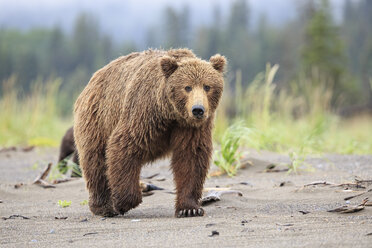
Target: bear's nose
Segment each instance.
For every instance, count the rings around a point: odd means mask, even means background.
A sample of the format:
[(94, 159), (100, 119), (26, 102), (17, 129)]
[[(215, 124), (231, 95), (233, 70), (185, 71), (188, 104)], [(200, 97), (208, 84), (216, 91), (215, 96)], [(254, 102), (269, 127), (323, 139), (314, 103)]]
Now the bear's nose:
[(194, 116), (198, 118), (202, 118), (205, 110), (203, 106), (201, 105), (194, 105), (192, 108), (192, 112)]

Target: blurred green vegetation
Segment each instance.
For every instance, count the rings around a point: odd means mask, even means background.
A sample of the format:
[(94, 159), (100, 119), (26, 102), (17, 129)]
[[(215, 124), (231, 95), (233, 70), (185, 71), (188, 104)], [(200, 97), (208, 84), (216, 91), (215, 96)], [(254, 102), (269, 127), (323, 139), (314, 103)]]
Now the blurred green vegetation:
[(72, 123), (71, 118), (62, 118), (58, 109), (57, 98), (58, 100), (58, 90), (62, 81), (58, 79), (45, 83), (35, 81), (30, 87), (30, 92), (26, 95), (15, 87), (16, 77), (12, 77), (8, 80), (3, 82), (3, 95), (0, 99), (0, 142), (1, 146), (25, 145), (46, 146), (58, 146), (61, 138), (66, 130)]
[[(309, 154), (335, 153), (348, 154), (372, 154), (372, 117), (368, 115), (360, 115), (353, 118), (344, 119), (334, 113), (331, 102), (335, 93), (321, 82), (315, 87), (311, 86), (310, 78), (303, 78), (293, 82), (294, 87), (289, 90), (285, 89), (276, 90), (276, 86), (273, 82), (279, 67), (278, 65), (271, 66), (267, 65), (266, 72), (260, 73), (247, 88), (240, 90), (241, 94), (234, 94), (230, 91), (225, 91), (222, 101), (217, 112), (215, 133), (214, 137), (217, 143), (223, 143), (230, 123), (243, 120), (249, 129), (249, 138), (244, 142), (244, 146), (260, 150), (268, 150), (283, 153), (290, 153), (294, 152), (300, 156), (305, 156)], [(236, 121), (227, 121), (228, 112), (236, 111)], [(237, 89), (241, 87), (240, 77), (238, 76), (235, 84)]]
[[(299, 4), (298, 17), (282, 25), (273, 25), (267, 22), (265, 15), (261, 15), (256, 26), (250, 24), (251, 16), (248, 0), (236, 0), (232, 2), (226, 16), (217, 5), (212, 10), (213, 20), (211, 25), (200, 25), (191, 30), (189, 6), (181, 9), (165, 8), (160, 26), (155, 25), (148, 29), (145, 44), (136, 44), (129, 39), (121, 43), (115, 42), (99, 28), (99, 20), (92, 15), (84, 13), (77, 17), (71, 32), (63, 31), (59, 26), (49, 29), (32, 29), (28, 31), (0, 28), (0, 117), (0, 146), (6, 146), (23, 144), (57, 146), (66, 129), (72, 125), (72, 107), (75, 100), (94, 72), (114, 58), (138, 50), (151, 48), (191, 47), (198, 56), (207, 59), (216, 53), (225, 54), (229, 63), (224, 94), (216, 117), (215, 142), (223, 145), (229, 134), (229, 127), (239, 120), (251, 131), (245, 145), (252, 148), (295, 154), (302, 157), (310, 153), (334, 152), (341, 153), (372, 153), (372, 121), (370, 116), (361, 113), (372, 109), (372, 37), (371, 24), (372, 2), (367, 0), (355, 1), (345, 0), (342, 20), (336, 23), (330, 13), (329, 0), (306, 0)], [(232, 150), (225, 148), (225, 163), (230, 163), (239, 152), (232, 146)], [(354, 115), (344, 119), (340, 114)]]

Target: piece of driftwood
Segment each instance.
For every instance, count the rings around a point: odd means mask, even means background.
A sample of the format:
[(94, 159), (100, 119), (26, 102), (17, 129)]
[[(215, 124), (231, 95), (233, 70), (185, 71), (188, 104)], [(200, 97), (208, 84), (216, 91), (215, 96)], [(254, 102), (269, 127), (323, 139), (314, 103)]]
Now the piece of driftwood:
[(210, 190), (205, 197), (202, 198), (201, 203), (202, 206), (205, 206), (217, 201), (220, 201), (222, 195), (231, 194), (236, 194), (239, 196), (243, 196), (243, 195), (240, 191), (234, 190), (220, 190), (218, 191), (214, 190)]
[(36, 183), (40, 180), (44, 180), (48, 175), (52, 167), (52, 163), (48, 163), (48, 164), (41, 174), (34, 180), (34, 184), (38, 184)]
[(311, 186), (320, 185), (337, 185), (337, 184), (325, 181), (315, 181), (304, 185), (303, 187)]
[(363, 200), (361, 204), (357, 205), (346, 205), (329, 210), (326, 212), (330, 212), (347, 213), (353, 213), (358, 212), (364, 209), (365, 208), (365, 204), (368, 202), (368, 198), (367, 198)]
[(34, 180), (33, 184), (35, 184), (44, 188), (55, 188), (55, 186), (51, 184), (46, 181), (45, 180), (45, 179), (48, 175), (52, 167), (52, 163), (48, 163), (48, 164), (42, 173)]
[(345, 202), (347, 200), (349, 200), (353, 198), (363, 195), (369, 192), (372, 192), (372, 189), (370, 189), (368, 190), (355, 195), (347, 197), (344, 198)]

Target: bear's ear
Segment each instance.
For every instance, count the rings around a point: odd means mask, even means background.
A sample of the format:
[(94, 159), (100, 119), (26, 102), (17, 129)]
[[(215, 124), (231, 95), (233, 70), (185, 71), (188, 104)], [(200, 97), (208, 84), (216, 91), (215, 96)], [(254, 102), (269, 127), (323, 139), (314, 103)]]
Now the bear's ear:
[(160, 64), (163, 72), (166, 78), (168, 78), (178, 67), (178, 65), (176, 59), (168, 56), (166, 56), (161, 59)]
[(217, 70), (217, 71), (222, 73), (223, 72), (226, 64), (226, 58), (223, 56), (219, 54), (217, 54), (213, 56), (209, 60), (213, 68)]

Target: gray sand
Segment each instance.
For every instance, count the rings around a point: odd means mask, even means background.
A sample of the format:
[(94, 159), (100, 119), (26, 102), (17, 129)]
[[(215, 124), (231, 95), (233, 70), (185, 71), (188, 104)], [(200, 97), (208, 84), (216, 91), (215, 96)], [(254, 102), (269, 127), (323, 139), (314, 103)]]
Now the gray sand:
[[(289, 162), (286, 156), (265, 152), (251, 152), (250, 156), (253, 166), (240, 171), (236, 177), (232, 178), (225, 176), (208, 178), (205, 187), (228, 187), (242, 192), (244, 196), (224, 195), (222, 200), (204, 207), (206, 213), (205, 217), (186, 218), (178, 219), (174, 217), (174, 187), (168, 161), (162, 161), (146, 167), (142, 170), (142, 175), (147, 176), (156, 173), (161, 173), (152, 179), (144, 180), (166, 189), (143, 198), (143, 204), (123, 216), (112, 218), (103, 218), (91, 215), (88, 206), (79, 204), (89, 198), (82, 179), (56, 185), (55, 189), (44, 189), (31, 183), (40, 173), (47, 162), (55, 162), (57, 155), (57, 149), (36, 149), (30, 152), (14, 151), (0, 153), (0, 218), (18, 214), (29, 218), (0, 219), (0, 245), (6, 247), (60, 247), (64, 246), (77, 247), (237, 247), (372, 247), (372, 225), (372, 206), (356, 213), (344, 214), (327, 212), (327, 210), (346, 204), (343, 198), (364, 191), (346, 192), (341, 187), (317, 186), (301, 187), (305, 184), (317, 181), (326, 181), (336, 183), (353, 182), (355, 175), (365, 179), (372, 179), (372, 155), (364, 156), (356, 156), (328, 155), (322, 158), (312, 158), (308, 160), (316, 170), (312, 172), (303, 171), (297, 175), (282, 173), (261, 173), (269, 163)], [(350, 200), (350, 204), (358, 204), (366, 197), (372, 198), (372, 192)], [(62, 208), (57, 204), (58, 200), (73, 201), (70, 207)], [(39, 169), (30, 169), (35, 162), (42, 164)], [(18, 183), (27, 184), (17, 189), (13, 187)], [(220, 234), (211, 236), (212, 231), (216, 231)], [(311, 212), (305, 215), (298, 211), (306, 211)], [(283, 182), (287, 182), (283, 187), (278, 186)]]

